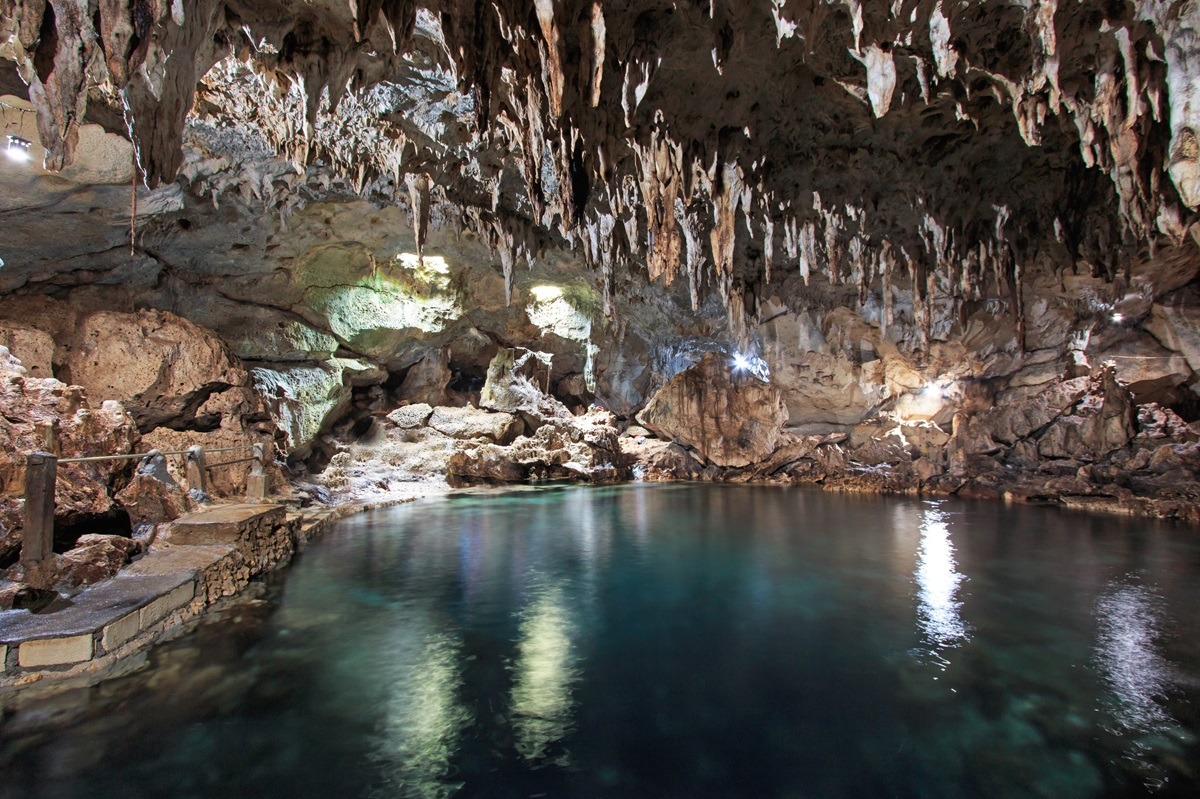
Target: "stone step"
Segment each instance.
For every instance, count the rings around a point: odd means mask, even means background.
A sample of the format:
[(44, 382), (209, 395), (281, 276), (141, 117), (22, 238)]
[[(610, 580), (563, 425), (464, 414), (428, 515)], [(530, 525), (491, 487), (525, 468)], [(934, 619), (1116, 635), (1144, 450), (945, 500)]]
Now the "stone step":
[(170, 529), (169, 541), (173, 545), (235, 545), (245, 537), (250, 530), (261, 527), (276, 527), (284, 521), (286, 510), (283, 505), (251, 504), (237, 504), (207, 508), (181, 517), (173, 522)]

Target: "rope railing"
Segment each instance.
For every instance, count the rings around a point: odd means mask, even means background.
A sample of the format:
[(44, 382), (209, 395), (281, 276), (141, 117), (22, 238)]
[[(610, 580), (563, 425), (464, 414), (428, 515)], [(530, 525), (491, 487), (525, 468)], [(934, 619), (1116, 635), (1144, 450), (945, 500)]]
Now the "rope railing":
[[(24, 522), (22, 533), (21, 563), (31, 565), (51, 556), (53, 549), (55, 487), (59, 464), (83, 464), (110, 461), (137, 460), (146, 463), (157, 457), (185, 456), (186, 485), (200, 503), (209, 501), (207, 478), (212, 470), (244, 463), (251, 463), (246, 484), (246, 498), (251, 501), (264, 501), (269, 493), (265, 469), (265, 447), (262, 443), (206, 449), (198, 445), (185, 450), (167, 451), (153, 450), (143, 453), (60, 458), (52, 454), (56, 447), (54, 428), (39, 431), (49, 452), (33, 452), (26, 455)], [(247, 451), (251, 453), (248, 457), (232, 459), (211, 464), (206, 463), (206, 455)]]

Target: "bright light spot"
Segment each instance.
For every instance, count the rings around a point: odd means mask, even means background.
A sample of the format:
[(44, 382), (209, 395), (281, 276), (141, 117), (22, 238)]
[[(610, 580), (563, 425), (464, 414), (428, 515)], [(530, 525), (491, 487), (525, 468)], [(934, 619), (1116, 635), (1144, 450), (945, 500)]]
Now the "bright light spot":
[(416, 253), (401, 253), (395, 257), (404, 268), (411, 270), (423, 269), (428, 272), (446, 275), (450, 274), (450, 268), (444, 257), (433, 255), (425, 255), (422, 260)]
[(745, 371), (749, 369), (751, 365), (749, 359), (744, 355), (740, 353), (736, 353), (733, 358), (734, 369), (738, 371)]
[(575, 704), (571, 687), (580, 677), (572, 642), (574, 627), (562, 588), (552, 584), (537, 591), (537, 597), (527, 609), (521, 621), (517, 655), (513, 663), (512, 707), (516, 749), (528, 761), (539, 761), (548, 756), (554, 748), (572, 729)]
[(944, 398), (945, 390), (942, 386), (935, 384), (929, 384), (922, 391), (922, 398), (930, 400), (940, 400)]
[(1122, 323), (1125, 319), (1124, 314), (1118, 312), (1114, 312), (1111, 317), (1111, 319), (1114, 324), (1118, 324)]
[(1151, 589), (1135, 582), (1135, 577), (1110, 582), (1095, 608), (1098, 631), (1096, 654), (1102, 673), (1115, 699), (1112, 709), (1122, 727), (1137, 733), (1163, 732), (1175, 722), (1161, 704), (1162, 697), (1167, 696), (1171, 688), (1171, 666), (1160, 653), (1157, 641), (1161, 636), (1164, 622), (1161, 598)]
[(28, 162), (30, 159), (30, 150), (32, 143), (25, 139), (12, 135), (8, 135), (6, 153), (10, 159), (19, 162)]
[(931, 645), (937, 648), (952, 646), (967, 637), (967, 628), (961, 616), (961, 603), (957, 596), (959, 587), (964, 578), (957, 570), (953, 548), (945, 515), (938, 508), (924, 512), (920, 530), (921, 539), (918, 554), (919, 561), (916, 576), (918, 586), (920, 625)]
[(532, 287), (530, 291), (536, 301), (540, 303), (550, 302), (562, 297), (563, 293), (562, 289), (556, 286), (544, 285)]

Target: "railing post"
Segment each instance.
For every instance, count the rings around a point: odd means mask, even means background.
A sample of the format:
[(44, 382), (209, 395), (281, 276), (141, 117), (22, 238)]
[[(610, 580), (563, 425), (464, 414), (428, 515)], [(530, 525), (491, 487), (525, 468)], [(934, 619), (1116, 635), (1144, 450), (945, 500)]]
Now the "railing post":
[(206, 468), (203, 448), (197, 445), (189, 449), (186, 458), (186, 474), (189, 492), (195, 492), (197, 501), (204, 502), (208, 501), (206, 474)]
[(252, 446), (253, 460), (247, 480), (247, 498), (256, 501), (265, 500), (268, 492), (267, 479), (264, 469), (265, 448), (263, 444), (257, 443)]
[(55, 491), (57, 468), (57, 458), (52, 454), (45, 452), (36, 452), (28, 455), (26, 459), (24, 522), (22, 536), (21, 563), (27, 566), (35, 564), (50, 556), (53, 550)]
[(57, 418), (49, 421), (36, 422), (34, 426), (34, 431), (35, 437), (40, 445), (39, 451), (52, 454), (56, 456), (59, 454), (57, 437), (59, 422)]

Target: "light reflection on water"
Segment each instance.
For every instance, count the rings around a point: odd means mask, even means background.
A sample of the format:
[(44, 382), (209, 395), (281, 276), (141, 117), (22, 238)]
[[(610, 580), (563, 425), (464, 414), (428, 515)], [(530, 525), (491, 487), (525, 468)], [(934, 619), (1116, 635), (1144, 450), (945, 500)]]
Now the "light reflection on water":
[(1129, 732), (1140, 733), (1161, 729), (1174, 722), (1159, 704), (1165, 697), (1171, 682), (1169, 667), (1157, 651), (1156, 640), (1161, 633), (1162, 621), (1161, 600), (1152, 589), (1138, 583), (1136, 575), (1130, 575), (1126, 580), (1112, 580), (1096, 603), (1098, 634), (1096, 653), (1103, 675), (1115, 698), (1113, 713), (1118, 724)]
[(1115, 723), (1111, 731), (1129, 740), (1125, 755), (1152, 784), (1162, 784), (1167, 775), (1159, 762), (1162, 752), (1178, 756), (1181, 742), (1194, 741), (1194, 736), (1185, 731), (1164, 707), (1178, 682), (1172, 668), (1159, 651), (1158, 641), (1164, 635), (1167, 622), (1163, 599), (1154, 588), (1143, 584), (1139, 574), (1129, 574), (1124, 578), (1111, 581), (1096, 602), (1097, 640), (1095, 656), (1099, 671), (1111, 695), (1105, 703)]
[[(562, 741), (572, 729), (574, 704), (570, 687), (580, 676), (572, 646), (573, 625), (562, 586), (549, 585), (538, 590), (535, 598), (523, 614), (513, 671), (512, 710), (516, 749), (525, 760), (536, 764), (551, 754), (553, 745)], [(553, 759), (556, 765), (567, 766), (569, 759), (565, 751)]]
[(1192, 797), (1200, 794), (1200, 717), (1200, 605), (1200, 544), (1194, 535), (1130, 522), (952, 501), (882, 500), (743, 486), (636, 486), (470, 496), (354, 517), (304, 552), (274, 595), (238, 626), (218, 620), (153, 652), (154, 669), (83, 695), (80, 706), (65, 714), (68, 698), (0, 709), (0, 797), (319, 797), (637, 799), (897, 796), (906, 799)]
[(372, 796), (400, 796), (415, 799), (440, 799), (452, 795), (459, 786), (451, 778), (451, 759), (457, 749), (460, 736), (471, 719), (470, 712), (459, 703), (461, 647), (451, 635), (433, 630), (419, 621), (403, 621), (396, 630), (386, 659), (389, 664), (392, 689), (385, 703), (381, 727), (372, 757), (379, 765), (385, 782)]
[(916, 578), (920, 603), (919, 612), (919, 623), (929, 645), (937, 650), (951, 647), (965, 640), (968, 631), (961, 614), (962, 604), (958, 597), (959, 586), (966, 579), (958, 572), (946, 514), (932, 502), (922, 512)]

